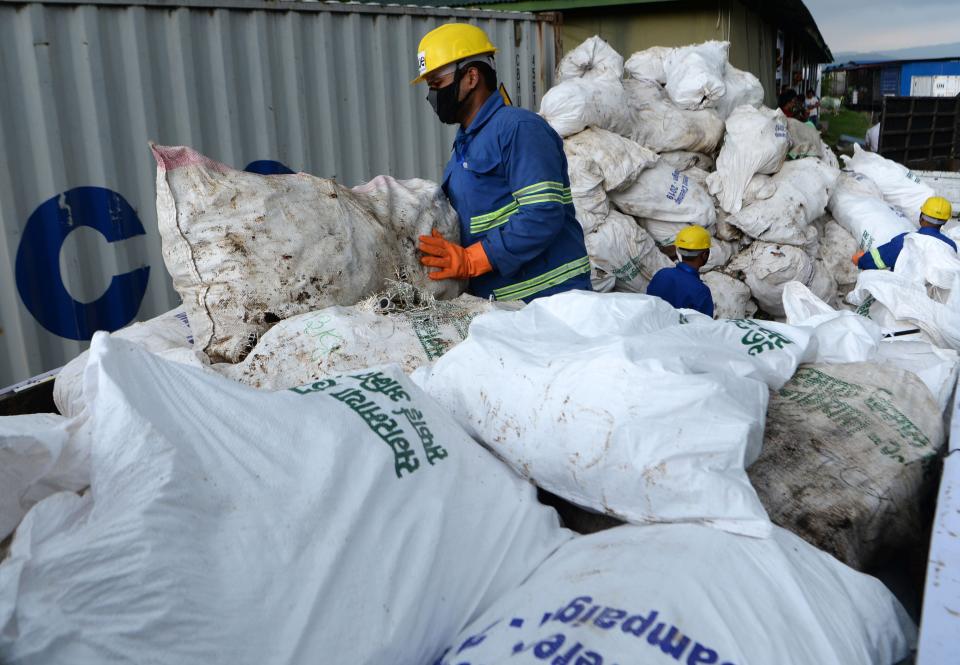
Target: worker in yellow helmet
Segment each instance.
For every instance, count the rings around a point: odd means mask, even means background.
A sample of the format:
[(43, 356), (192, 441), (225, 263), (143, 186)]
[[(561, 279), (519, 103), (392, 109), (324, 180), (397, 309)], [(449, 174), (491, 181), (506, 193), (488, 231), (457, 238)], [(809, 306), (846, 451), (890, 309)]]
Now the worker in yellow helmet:
[[(950, 219), (952, 211), (950, 202), (943, 197), (935, 196), (927, 199), (922, 206), (919, 220), (920, 228), (917, 233), (939, 239), (957, 251), (957, 246), (955, 242), (941, 232), (941, 227)], [(903, 247), (904, 239), (908, 233), (903, 233), (884, 244), (865, 252), (861, 251), (856, 253), (852, 258), (853, 263), (860, 269), (887, 269), (892, 270)]]
[(714, 303), (709, 287), (700, 279), (699, 270), (708, 262), (711, 245), (711, 236), (705, 228), (699, 225), (691, 225), (683, 228), (676, 235), (674, 244), (676, 248), (679, 262), (675, 267), (662, 269), (655, 274), (648, 287), (647, 294), (660, 297), (675, 307), (693, 309), (712, 317), (714, 313)]
[(442, 122), (459, 125), (451, 156), (444, 173), (442, 187), (460, 217), (460, 243), (451, 242), (434, 231), (432, 236), (420, 236), (423, 265), (440, 269), (430, 273), (430, 279), (469, 279), (467, 291), (482, 298), (526, 301), (572, 289), (590, 290), (590, 268), (582, 228), (576, 220), (562, 140), (543, 118), (530, 111), (510, 106), (504, 92), (498, 93), (493, 45), (482, 30), (469, 24), (452, 23), (438, 27), (423, 38), (418, 49), (419, 76), (412, 83), (427, 82), (427, 99)]

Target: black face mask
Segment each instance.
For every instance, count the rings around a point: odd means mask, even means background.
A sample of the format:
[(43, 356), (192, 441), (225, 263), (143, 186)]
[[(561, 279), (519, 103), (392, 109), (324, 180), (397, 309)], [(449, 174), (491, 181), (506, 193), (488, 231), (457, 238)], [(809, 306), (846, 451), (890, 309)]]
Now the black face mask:
[(475, 89), (471, 90), (463, 100), (458, 100), (458, 95), (462, 70), (458, 68), (455, 73), (453, 82), (447, 86), (437, 89), (429, 88), (427, 99), (441, 121), (446, 124), (455, 124), (457, 120), (457, 114), (461, 106), (472, 94)]

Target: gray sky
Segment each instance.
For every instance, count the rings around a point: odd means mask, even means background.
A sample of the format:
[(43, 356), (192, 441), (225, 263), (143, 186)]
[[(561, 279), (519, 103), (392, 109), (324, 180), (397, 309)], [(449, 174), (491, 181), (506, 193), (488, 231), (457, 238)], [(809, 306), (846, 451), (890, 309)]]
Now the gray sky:
[(879, 51), (960, 41), (960, 0), (804, 0), (833, 53), (854, 51), (861, 52)]

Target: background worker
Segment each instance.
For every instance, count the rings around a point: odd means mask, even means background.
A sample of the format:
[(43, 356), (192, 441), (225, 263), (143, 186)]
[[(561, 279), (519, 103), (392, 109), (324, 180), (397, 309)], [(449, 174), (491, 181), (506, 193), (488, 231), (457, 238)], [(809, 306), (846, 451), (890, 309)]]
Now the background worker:
[[(934, 196), (927, 199), (921, 208), (920, 221), (920, 229), (915, 233), (936, 238), (951, 246), (953, 250), (957, 252), (957, 245), (953, 240), (941, 233), (941, 227), (950, 219), (952, 211), (950, 202), (946, 198)], [(852, 258), (854, 264), (860, 269), (893, 269), (899, 255), (903, 248), (904, 239), (909, 233), (904, 233), (895, 237), (887, 243), (874, 248), (867, 252), (858, 252)]]
[(459, 214), (462, 246), (447, 240), (437, 232), (420, 238), (423, 265), (441, 269), (430, 274), (430, 279), (469, 279), (468, 292), (480, 297), (501, 300), (530, 300), (573, 289), (590, 290), (589, 265), (582, 228), (576, 220), (561, 137), (537, 114), (508, 105), (497, 89), (493, 46), (483, 31), (472, 25), (452, 23), (433, 30), (421, 40), (418, 51), (419, 76), (412, 83), (428, 82), (428, 100), (442, 122), (459, 125), (450, 160), (444, 172), (442, 188)]
[(674, 268), (663, 268), (655, 274), (647, 289), (647, 294), (662, 298), (675, 307), (693, 309), (712, 317), (714, 313), (714, 302), (709, 288), (700, 278), (699, 269), (705, 265), (709, 259), (711, 240), (709, 233), (704, 227), (697, 225), (689, 225), (678, 232), (674, 242), (680, 262)]

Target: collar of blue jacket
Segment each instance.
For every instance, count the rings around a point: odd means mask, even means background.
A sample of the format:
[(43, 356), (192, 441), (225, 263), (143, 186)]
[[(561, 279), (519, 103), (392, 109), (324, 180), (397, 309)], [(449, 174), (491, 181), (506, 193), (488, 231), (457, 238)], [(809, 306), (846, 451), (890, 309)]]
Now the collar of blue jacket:
[(455, 140), (455, 145), (463, 142), (467, 136), (474, 134), (484, 127), (497, 110), (505, 105), (500, 94), (494, 93), (483, 104), (470, 124), (465, 130), (463, 127), (458, 128), (457, 134)]

